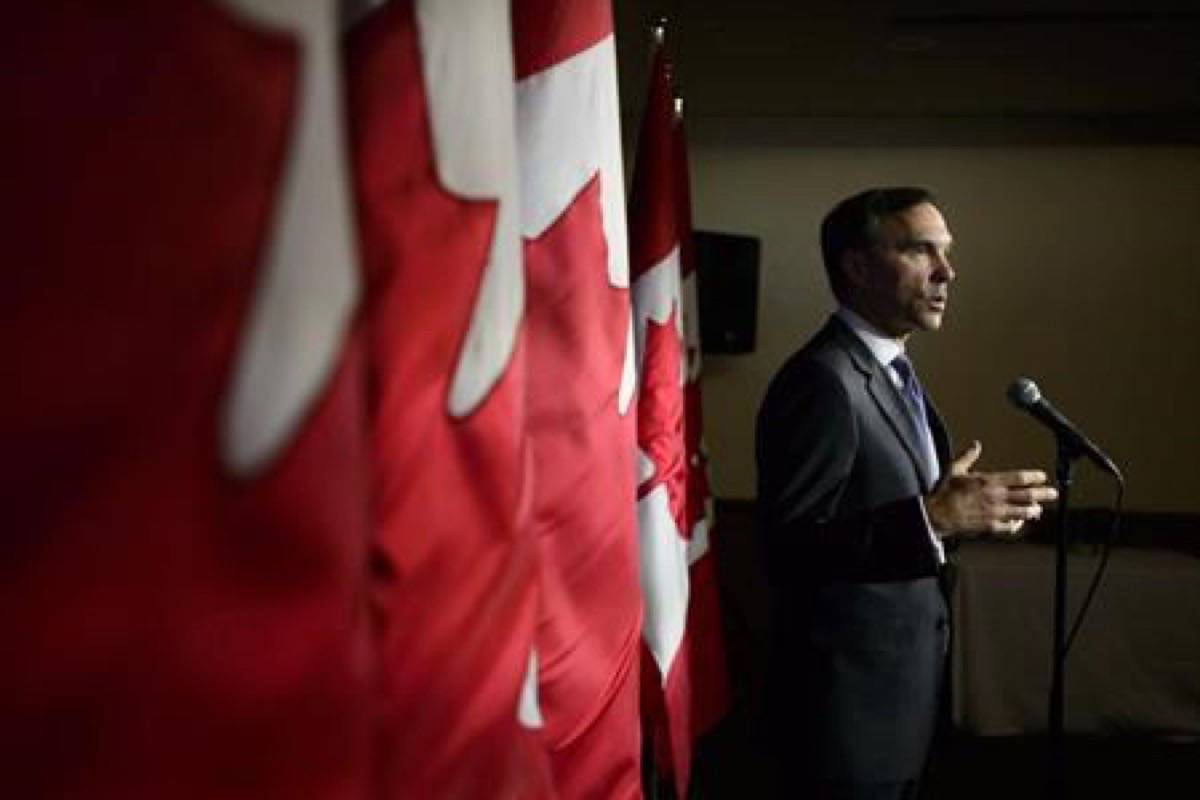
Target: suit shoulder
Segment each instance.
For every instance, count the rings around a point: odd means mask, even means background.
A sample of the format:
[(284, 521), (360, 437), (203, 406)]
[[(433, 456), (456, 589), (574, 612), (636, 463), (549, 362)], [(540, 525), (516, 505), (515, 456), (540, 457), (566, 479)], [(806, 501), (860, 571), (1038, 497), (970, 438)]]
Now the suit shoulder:
[(824, 389), (832, 391), (839, 389), (843, 391), (856, 370), (850, 354), (844, 346), (833, 337), (824, 333), (816, 336), (788, 358), (772, 379), (768, 391), (768, 397), (784, 389), (792, 390), (801, 386), (808, 386), (815, 390)]
[(824, 346), (814, 340), (790, 357), (771, 380), (759, 412), (759, 418), (788, 415), (800, 409), (817, 405), (830, 409), (849, 405), (850, 385), (853, 368), (852, 362), (846, 354), (835, 347)]

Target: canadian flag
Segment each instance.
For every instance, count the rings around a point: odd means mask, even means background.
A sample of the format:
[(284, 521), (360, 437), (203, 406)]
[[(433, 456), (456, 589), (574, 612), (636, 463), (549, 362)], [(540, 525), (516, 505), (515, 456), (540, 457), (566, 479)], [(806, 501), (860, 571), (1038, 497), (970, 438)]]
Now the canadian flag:
[(112, 799), (352, 798), (368, 791), (372, 657), (362, 598), (368, 540), (366, 447), (361, 361), (352, 322), (360, 295), (342, 144), (338, 36), (332, 0), (299, 4), (252, 0), (181, 3), (129, 0), (111, 4), (21, 3), (7, 10), (0, 83), (5, 99), (0, 144), (5, 160), (0, 212), (7, 251), (0, 345), (6, 388), (0, 399), (0, 496), (5, 534), (0, 553), (0, 626), (11, 653), (0, 665), (0, 771), (6, 796)]
[(521, 213), (528, 280), (529, 425), (534, 463), (534, 529), (540, 543), (544, 594), (537, 640), (539, 698), (556, 787), (563, 797), (640, 798), (638, 675), (641, 610), (637, 570), (634, 462), (634, 373), (624, 201), (611, 9), (607, 0), (515, 0), (514, 5)]
[(517, 719), (522, 687), (531, 668), (538, 598), (536, 543), (530, 523), (530, 453), (527, 446), (527, 346), (522, 335), (525, 294), (519, 224), (512, 43), (508, 0), (395, 0), (359, 18), (347, 39), (349, 105), (367, 296), (366, 311), (377, 533), (374, 594), (381, 643), (379, 776), (381, 797), (549, 797), (549, 762), (537, 736)]
[(643, 674), (644, 724), (653, 740), (655, 757), (664, 773), (673, 774), (678, 796), (686, 796), (689, 780), (691, 747), (689, 650), (686, 645), (689, 592), (686, 515), (689, 472), (686, 459), (684, 386), (686, 373), (680, 281), (680, 229), (677, 203), (672, 98), (661, 39), (655, 45), (648, 95), (640, 133), (630, 201), (630, 243), (633, 304), (640, 380), (637, 431), (639, 475), (638, 512), (642, 591), (646, 606), (643, 636), (650, 659)]
[(688, 489), (682, 530), (688, 539), (687, 554), (689, 569), (688, 644), (690, 649), (693, 737), (699, 737), (714, 727), (728, 711), (731, 701), (722, 624), (716, 556), (712, 546), (715, 534), (707, 455), (703, 444), (702, 368), (696, 263), (691, 210), (690, 176), (682, 101), (676, 98), (672, 129), (677, 213), (680, 235), (680, 259), (683, 306), (683, 323), (686, 357), (686, 380), (684, 388), (684, 426)]

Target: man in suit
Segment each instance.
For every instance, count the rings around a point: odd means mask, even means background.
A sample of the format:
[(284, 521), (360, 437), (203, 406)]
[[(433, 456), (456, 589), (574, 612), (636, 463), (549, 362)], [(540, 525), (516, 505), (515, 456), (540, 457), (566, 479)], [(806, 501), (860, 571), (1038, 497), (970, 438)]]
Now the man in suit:
[(760, 527), (774, 615), (772, 654), (767, 696), (783, 794), (788, 796), (902, 800), (915, 797), (937, 716), (949, 635), (947, 605), (939, 583), (945, 539), (967, 533), (1014, 535), (1056, 495), (1041, 471), (973, 472), (982, 447), (976, 442), (951, 463), (948, 434), (904, 353), (910, 334), (940, 329), (955, 271), (949, 260), (952, 237), (932, 194), (917, 187), (870, 189), (841, 202), (821, 224), (822, 254), (838, 310), (825, 326), (776, 374), (760, 410), (756, 438)]

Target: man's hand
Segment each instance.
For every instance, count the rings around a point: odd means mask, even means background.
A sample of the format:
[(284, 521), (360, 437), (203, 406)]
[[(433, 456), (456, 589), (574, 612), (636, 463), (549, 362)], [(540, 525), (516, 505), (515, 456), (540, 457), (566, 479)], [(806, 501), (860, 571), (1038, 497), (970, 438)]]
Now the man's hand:
[(991, 473), (970, 471), (982, 452), (982, 445), (977, 440), (952, 463), (949, 474), (926, 499), (926, 509), (934, 530), (943, 537), (967, 533), (1018, 534), (1026, 521), (1040, 517), (1043, 504), (1057, 499), (1057, 489), (1046, 485), (1047, 477), (1041, 470), (1017, 470)]

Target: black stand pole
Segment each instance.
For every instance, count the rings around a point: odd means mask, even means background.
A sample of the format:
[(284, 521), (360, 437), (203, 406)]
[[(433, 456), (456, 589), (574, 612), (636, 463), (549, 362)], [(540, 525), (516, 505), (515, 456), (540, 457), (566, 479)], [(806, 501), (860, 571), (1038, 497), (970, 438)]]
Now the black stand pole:
[(1066, 638), (1068, 511), (1069, 491), (1073, 481), (1074, 463), (1079, 456), (1078, 450), (1059, 438), (1056, 474), (1058, 494), (1058, 514), (1057, 518), (1055, 588), (1053, 613), (1052, 676), (1049, 706), (1049, 724), (1048, 728), (1049, 762), (1048, 797), (1052, 800), (1066, 800), (1066, 786), (1064, 721)]

